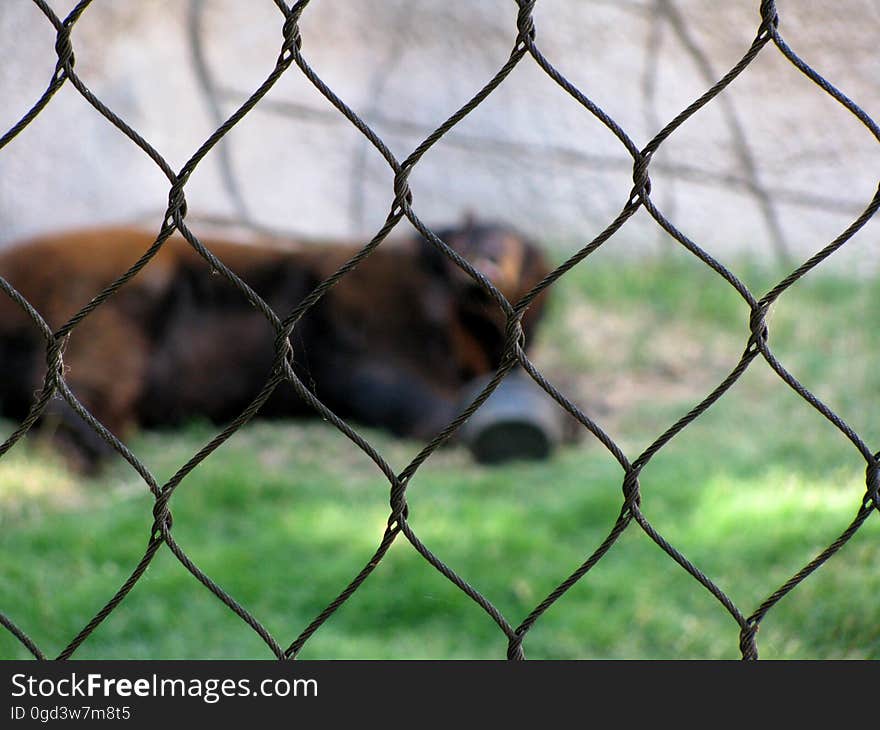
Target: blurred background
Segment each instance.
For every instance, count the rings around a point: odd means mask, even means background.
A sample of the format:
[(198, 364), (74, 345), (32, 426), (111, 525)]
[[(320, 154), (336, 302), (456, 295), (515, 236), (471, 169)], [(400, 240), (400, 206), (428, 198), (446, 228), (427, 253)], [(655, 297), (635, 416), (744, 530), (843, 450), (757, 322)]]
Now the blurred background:
[[(719, 255), (736, 250), (769, 257), (787, 251), (802, 258), (836, 236), (863, 208), (875, 189), (880, 150), (863, 125), (768, 47), (730, 89), (665, 142), (651, 166), (656, 204), (688, 235)], [(550, 245), (568, 248), (591, 239), (619, 212), (631, 187), (631, 159), (619, 141), (532, 62), (523, 62), (508, 80), (425, 157), (411, 177), (417, 213), (427, 222), (457, 220), (464, 210), (509, 221)], [(175, 169), (259, 86), (273, 67), (281, 46), (280, 14), (273, 2), (241, 3), (222, 0), (145, 0), (92, 4), (74, 29), (77, 72), (93, 92), (156, 147)], [(491, 78), (511, 53), (516, 33), (516, 3), (506, 0), (434, 2), (430, 0), (384, 0), (368, 3), (312, 3), (302, 15), (303, 53), (317, 74), (374, 128), (401, 160)], [(293, 234), (366, 238), (379, 229), (390, 207), (392, 179), (388, 164), (294, 66), (224, 140), (186, 185), (191, 214), (240, 218)], [(739, 60), (757, 33), (759, 2), (714, 3), (707, 0), (647, 0), (603, 1), (541, 0), (534, 11), (540, 50), (641, 146)], [(140, 218), (159, 221), (167, 200), (167, 182), (152, 162), (66, 85), (45, 112), (0, 156), (0, 244), (47, 228)], [(832, 6), (786, 0), (779, 2), (784, 38), (802, 57), (875, 116), (878, 99), (876, 44), (880, 10), (873, 0), (846, 0)], [(0, 40), (7, 56), (0, 75), (4, 98), (0, 126), (8, 129), (40, 96), (55, 69), (54, 30), (33, 2), (6, 2), (0, 10)], [(641, 212), (608, 247), (631, 254), (674, 244)], [(877, 230), (876, 222), (849, 248), (864, 251)], [(51, 3), (61, 17), (76, 3)]]
[[(727, 90), (668, 138), (651, 162), (652, 200), (677, 227), (731, 268), (758, 297), (843, 231), (865, 208), (876, 191), (880, 146), (865, 126), (793, 67), (771, 43)], [(845, 436), (794, 392), (759, 358), (720, 401), (660, 451), (642, 473), (643, 509), (656, 528), (749, 613), (850, 525), (865, 493), (865, 461)], [(173, 497), (174, 534), (193, 561), (260, 618), (285, 646), (347, 585), (377, 549), (388, 514), (388, 483), (366, 457), (326, 424), (250, 424), (190, 475)], [(538, 337), (534, 362), (634, 458), (727, 376), (747, 346), (749, 309), (737, 293), (640, 210), (609, 242), (553, 286), (550, 317)], [(410, 177), (416, 214), (429, 225), (445, 226), (468, 213), (516, 225), (560, 261), (595, 237), (620, 211), (632, 190), (632, 158), (610, 132), (526, 57), (494, 93), (425, 155)], [(620, 511), (622, 470), (605, 448), (587, 433), (546, 462), (482, 468), (456, 448), (437, 453), (420, 469), (409, 491), (412, 525), (430, 548), (493, 601), (515, 625), (602, 543)], [(271, 72), (281, 47), (281, 16), (272, 1), (132, 0), (91, 4), (74, 28), (76, 71), (92, 91), (178, 169)], [(378, 153), (294, 66), (202, 162), (185, 187), (194, 232), (216, 225), (365, 242), (378, 230), (392, 205), (392, 173)], [(509, 0), (344, 0), (309, 4), (302, 17), (303, 54), (321, 79), (366, 120), (401, 160), (502, 68), (515, 42), (517, 6)], [(76, 476), (31, 440), (0, 458), (0, 608), (51, 654), (59, 651), (118, 589), (142, 556), (151, 526), (152, 496), (122, 460), (96, 480)], [(760, 25), (759, 0), (539, 0), (535, 12), (538, 46), (551, 63), (642, 146), (744, 56)], [(725, 609), (633, 524), (603, 560), (540, 620), (525, 642), (526, 656), (540, 658), (736, 658), (739, 628)], [(0, 153), (0, 247), (35, 233), (99, 223), (136, 221), (159, 230), (169, 183), (152, 162), (66, 83), (43, 112)], [(769, 319), (774, 355), (871, 445), (880, 442), (876, 256), (880, 220), (871, 220), (849, 243), (780, 298)], [(503, 658), (507, 640), (484, 612), (422, 559), (401, 537), (368, 581), (305, 646), (304, 658)], [(84, 658), (268, 657), (265, 644), (162, 549), (143, 579), (75, 655)], [(762, 656), (778, 658), (880, 658), (879, 525), (874, 513), (845, 548), (772, 610), (758, 635)], [(880, 120), (880, 6), (873, 0), (779, 0), (780, 32), (796, 52), (872, 116)], [(55, 69), (55, 31), (33, 2), (0, 4), (0, 129), (9, 129), (42, 94)], [(140, 433), (131, 445), (160, 479), (169, 477), (217, 431), (196, 422), (178, 433)], [(395, 468), (403, 468), (421, 446), (368, 434)], [(20, 643), (0, 630), (0, 657), (27, 656)], [(76, 3), (49, 2), (62, 18)]]

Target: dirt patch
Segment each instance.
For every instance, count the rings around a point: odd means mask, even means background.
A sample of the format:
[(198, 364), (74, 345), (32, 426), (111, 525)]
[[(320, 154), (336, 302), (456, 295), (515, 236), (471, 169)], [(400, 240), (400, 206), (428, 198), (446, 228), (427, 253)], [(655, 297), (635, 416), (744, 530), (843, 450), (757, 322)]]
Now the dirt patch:
[(562, 320), (537, 344), (532, 360), (556, 386), (591, 417), (599, 418), (609, 427), (641, 407), (680, 403), (694, 405), (704, 398), (726, 377), (739, 361), (747, 340), (746, 333), (740, 339), (705, 322), (667, 321), (648, 308), (611, 311), (601, 309), (586, 302), (572, 302), (562, 315)]

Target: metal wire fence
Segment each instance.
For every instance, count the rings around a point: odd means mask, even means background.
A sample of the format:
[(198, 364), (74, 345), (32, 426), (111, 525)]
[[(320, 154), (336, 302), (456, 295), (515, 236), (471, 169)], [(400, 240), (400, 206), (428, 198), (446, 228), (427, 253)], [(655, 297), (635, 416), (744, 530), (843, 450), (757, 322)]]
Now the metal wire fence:
[[(766, 317), (769, 308), (794, 284), (846, 244), (880, 207), (880, 187), (861, 214), (838, 236), (761, 296), (751, 291), (738, 277), (682, 232), (653, 203), (650, 171), (653, 154), (691, 117), (716, 98), (760, 53), (777, 51), (816, 85), (817, 93), (827, 94), (855, 116), (880, 143), (880, 127), (858, 106), (801, 59), (783, 38), (775, 2), (764, 0), (759, 7), (756, 36), (740, 61), (659, 131), (646, 145), (640, 147), (624, 129), (560, 72), (542, 52), (533, 16), (536, 0), (518, 0), (510, 22), (511, 52), (507, 61), (470, 100), (427, 136), (404, 160), (397, 159), (379, 135), (325, 83), (307, 61), (299, 24), (311, 1), (303, 0), (292, 5), (274, 0), (279, 13), (280, 49), (274, 68), (251, 96), (208, 137), (179, 170), (174, 170), (155, 147), (102, 102), (77, 75), (71, 32), (93, 2), (82, 0), (62, 20), (44, 0), (32, 0), (56, 30), (57, 65), (46, 90), (27, 113), (0, 138), (0, 150), (35, 119), (64, 84), (72, 84), (85, 100), (155, 163), (169, 181), (168, 203), (158, 236), (141, 258), (56, 331), (9, 282), (0, 277), (0, 289), (25, 312), (44, 337), (48, 367), (43, 385), (24, 420), (0, 446), (0, 458), (34, 426), (52, 397), (61, 396), (98, 435), (135, 469), (154, 497), (153, 523), (144, 554), (120, 588), (57, 656), (67, 660), (123, 601), (161, 549), (168, 549), (185, 569), (257, 633), (279, 660), (295, 658), (309, 639), (367, 579), (396, 541), (403, 540), (488, 614), (508, 640), (507, 658), (524, 659), (524, 640), (543, 614), (603, 558), (627, 529), (640, 529), (729, 612), (739, 627), (739, 645), (743, 659), (758, 658), (756, 633), (763, 620), (780, 600), (832, 557), (880, 506), (880, 458), (849, 425), (791, 375), (772, 351)], [(366, 454), (389, 481), (390, 515), (376, 551), (343, 590), (288, 644), (283, 643), (189, 558), (174, 536), (172, 510), (174, 493), (192, 470), (252, 418), (281, 382), (288, 381), (304, 401)], [(830, 544), (751, 611), (741, 608), (652, 525), (642, 508), (639, 475), (660, 450), (724, 396), (753, 363), (761, 360), (789, 387), (847, 437), (866, 464), (865, 493), (849, 526)], [(605, 539), (519, 623), (513, 622), (423, 543), (408, 518), (407, 487), (421, 466), (485, 401), (512, 369), (519, 366), (556, 402), (599, 440), (619, 464), (622, 474), (621, 508)], [(733, 287), (751, 312), (743, 332), (746, 347), (735, 367), (707, 396), (634, 457), (625, 453), (603, 428), (542, 374), (525, 354), (521, 318), (536, 297), (607, 242), (642, 208), (661, 228), (717, 275), (718, 285)], [(290, 338), (302, 317), (345, 275), (375, 251), (404, 218), (439, 251), (475, 280), (506, 315), (504, 360), (485, 387), (461, 413), (429, 441), (400, 473), (395, 472), (382, 455), (356, 430), (329, 410), (296, 375), (290, 361)], [(535, 63), (559, 88), (609, 129), (632, 158), (632, 189), (621, 191), (621, 211), (606, 227), (519, 300), (510, 303), (492, 283), (421, 221), (407, 180), (426, 152), (500, 86), (519, 63)], [(93, 417), (66, 382), (62, 356), (65, 338), (149, 263), (176, 230), (210, 267), (231, 283), (258, 309), (276, 332), (273, 374), (245, 409), (162, 485), (124, 442)], [(278, 79), (295, 65), (341, 116), (348, 120), (381, 155), (394, 173), (393, 202), (383, 226), (362, 249), (288, 312), (276, 312), (231, 269), (204, 245), (187, 225), (186, 184), (192, 174), (226, 134), (261, 101)], [(37, 658), (46, 658), (42, 650), (7, 615), (0, 613), (0, 622)]]

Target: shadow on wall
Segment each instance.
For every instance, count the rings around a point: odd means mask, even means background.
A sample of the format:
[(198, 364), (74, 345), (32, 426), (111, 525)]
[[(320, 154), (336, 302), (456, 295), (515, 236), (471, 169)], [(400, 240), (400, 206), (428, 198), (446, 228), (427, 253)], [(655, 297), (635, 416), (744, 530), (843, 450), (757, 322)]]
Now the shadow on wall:
[[(880, 154), (875, 141), (858, 122), (770, 46), (728, 90), (670, 137), (652, 161), (653, 201), (679, 228), (716, 255), (745, 250), (763, 257), (812, 253), (845, 228), (872, 196)], [(618, 139), (527, 56), (495, 91), (421, 159), (410, 177), (415, 209), (422, 220), (454, 220), (468, 207), (487, 219), (503, 220), (550, 245), (569, 248), (590, 240), (615, 217), (631, 194), (632, 158)], [(73, 35), (77, 73), (97, 97), (142, 135), (177, 171), (218, 125), (266, 80), (281, 49), (283, 19), (274, 4), (151, 0), (134, 4), (93, 4), (79, 17)], [(489, 0), (476, 6), (419, 0), (378, 0), (369, 4), (309, 4), (301, 17), (304, 56), (320, 78), (376, 131), (400, 161), (504, 66), (516, 41), (516, 6), (507, 0)], [(192, 215), (233, 217), (265, 229), (319, 237), (370, 237), (380, 228), (393, 200), (393, 172), (378, 150), (293, 65), (187, 181), (186, 194)], [(548, 0), (535, 6), (536, 43), (549, 61), (641, 145), (738, 62), (755, 36), (761, 20), (752, 3), (719, 7), (707, 0), (635, 0), (621, 3)], [(66, 83), (35, 122), (0, 153), (0, 241), (47, 230), (138, 218), (158, 227), (171, 185), (150, 159)], [(782, 6), (787, 42), (871, 114), (878, 110), (871, 0), (847, 0), (831, 9)], [(40, 96), (55, 68), (55, 30), (35, 5), (22, 2), (0, 12), (0, 39), (9, 60), (0, 71), (4, 100), (0, 126), (8, 130)], [(624, 253), (676, 246), (646, 214), (630, 220), (608, 247)], [(60, 14), (75, 4), (55, 3)], [(868, 233), (847, 249), (865, 244)]]

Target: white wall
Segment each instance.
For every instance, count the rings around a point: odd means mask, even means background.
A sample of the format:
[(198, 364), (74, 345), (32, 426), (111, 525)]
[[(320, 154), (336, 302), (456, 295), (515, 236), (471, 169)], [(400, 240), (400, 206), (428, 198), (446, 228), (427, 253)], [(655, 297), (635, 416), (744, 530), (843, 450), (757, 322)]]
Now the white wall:
[[(880, 145), (862, 125), (792, 67), (771, 45), (726, 93), (674, 134), (657, 153), (652, 170), (654, 200), (684, 232), (721, 257), (741, 250), (771, 255), (777, 242), (757, 189), (767, 193), (785, 244), (801, 258), (836, 237), (869, 201), (877, 186)], [(559, 250), (571, 249), (595, 236), (618, 213), (632, 188), (629, 155), (613, 136), (526, 57), (494, 94), (424, 157), (411, 176), (416, 212), (428, 223), (445, 224), (467, 210), (514, 223)], [(302, 15), (303, 53), (321, 78), (370, 123), (401, 160), (505, 63), (516, 36), (516, 4), (510, 0), (314, 0)], [(710, 0), (538, 0), (535, 16), (540, 49), (573, 83), (619, 122), (639, 146), (708, 87), (706, 62), (717, 79), (745, 52), (759, 27), (758, 0), (721, 3)], [(298, 234), (369, 237), (381, 224), (392, 202), (391, 172), (384, 160), (293, 66), (259, 106), (222, 142), (248, 213), (256, 223)], [(39, 117), (0, 153), (0, 245), (40, 230), (144, 217), (158, 227), (170, 187), (155, 165), (66, 84)], [(189, 28), (190, 0), (95, 0), (75, 27), (76, 69), (90, 89), (179, 168), (217, 125), (195, 71)], [(880, 121), (880, 10), (875, 0), (840, 0), (834, 3), (780, 0), (781, 31), (794, 49)], [(204, 0), (200, 18), (207, 65), (227, 115), (269, 75), (280, 49), (282, 17), (272, 0)], [(40, 96), (55, 69), (54, 30), (30, 0), (0, 2), (0, 128), (7, 130)], [(192, 216), (236, 216), (237, 207), (221, 177), (219, 148), (202, 163), (186, 187)], [(609, 244), (609, 250), (631, 253), (672, 245), (642, 211)], [(873, 222), (835, 260), (848, 267), (861, 267), (876, 249), (880, 224)], [(56, 0), (50, 4), (62, 15), (76, 3)]]

